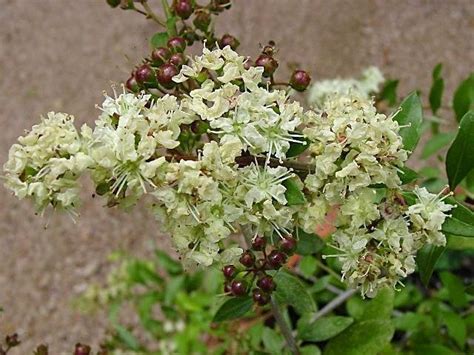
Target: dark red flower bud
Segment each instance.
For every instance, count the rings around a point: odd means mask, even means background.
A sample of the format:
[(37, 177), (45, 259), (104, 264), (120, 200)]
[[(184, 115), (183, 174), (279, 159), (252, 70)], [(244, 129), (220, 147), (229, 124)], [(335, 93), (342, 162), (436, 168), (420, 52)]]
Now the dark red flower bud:
[(132, 92), (138, 92), (139, 90), (139, 86), (136, 80), (134, 75), (133, 75), (127, 80), (125, 85), (128, 90)]
[(170, 58), (171, 54), (170, 50), (168, 48), (162, 47), (158, 47), (152, 51), (151, 57), (154, 64), (158, 66), (163, 64), (164, 63)]
[(252, 61), (251, 57), (247, 57), (246, 61), (244, 63), (244, 68), (248, 70), (250, 67), (254, 66), (254, 62)]
[(175, 0), (173, 7), (174, 11), (177, 15), (183, 19), (188, 19), (194, 11), (192, 1), (188, 0), (177, 0), (176, 2)]
[(257, 281), (257, 285), (263, 290), (267, 292), (271, 292), (276, 289), (276, 285), (271, 276), (265, 275)]
[(112, 7), (113, 8), (114, 8), (120, 5), (121, 1), (122, 0), (106, 0), (108, 5)]
[(237, 274), (237, 270), (236, 270), (235, 266), (231, 265), (225, 265), (222, 270), (225, 277), (225, 278), (229, 279), (233, 279), (236, 275)]
[(245, 281), (241, 280), (234, 280), (231, 285), (231, 291), (234, 296), (242, 296), (246, 294), (247, 294), (247, 285)]
[(290, 79), (290, 86), (294, 89), (301, 92), (302, 91), (306, 90), (306, 89), (309, 85), (311, 81), (311, 78), (309, 74), (305, 71), (301, 70), (297, 70), (295, 71), (294, 71)]
[(265, 249), (266, 243), (267, 241), (265, 237), (263, 236), (257, 236), (253, 239), (252, 244), (252, 249), (259, 251), (261, 251)]
[(91, 350), (90, 346), (79, 343), (75, 345), (75, 348), (74, 355), (90, 355)]
[(207, 31), (211, 22), (211, 17), (209, 13), (205, 11), (201, 11), (197, 12), (195, 17), (193, 21), (194, 26), (204, 32), (208, 32)]
[(281, 250), (288, 254), (289, 254), (293, 253), (296, 248), (297, 244), (297, 240), (291, 236), (287, 236), (281, 240), (280, 245)]
[(279, 269), (286, 261), (286, 255), (280, 251), (274, 250), (268, 255), (267, 260), (269, 265), (274, 269)]
[(143, 84), (147, 82), (150, 82), (154, 80), (154, 72), (152, 68), (147, 64), (144, 64), (136, 69), (134, 76), (138, 84)]
[(239, 260), (241, 264), (245, 266), (246, 267), (250, 267), (254, 266), (255, 260), (255, 256), (251, 251), (247, 250), (241, 256)]
[(183, 53), (175, 53), (170, 57), (169, 62), (179, 68), (186, 62), (186, 59)]
[(219, 42), (219, 46), (222, 48), (229, 46), (234, 50), (240, 45), (240, 42), (233, 36), (229, 34), (224, 34), (220, 40)]
[(17, 333), (15, 333), (11, 335), (7, 335), (5, 339), (6, 345), (11, 348), (14, 347), (15, 347), (20, 344), (20, 342), (19, 337)]
[(169, 63), (164, 64), (158, 68), (157, 74), (157, 78), (158, 82), (166, 88), (170, 88), (174, 86), (175, 83), (171, 79), (178, 74), (178, 69), (173, 65)]
[(266, 304), (270, 301), (270, 296), (267, 294), (262, 290), (258, 288), (255, 288), (253, 291), (253, 298), (254, 302), (261, 306), (265, 305)]
[(254, 65), (263, 67), (264, 69), (263, 75), (267, 77), (272, 76), (275, 71), (278, 67), (278, 63), (273, 57), (266, 54), (261, 54), (257, 59)]
[(186, 46), (186, 41), (184, 38), (180, 37), (174, 37), (170, 39), (169, 39), (167, 43), (169, 49), (174, 53), (182, 52), (185, 50)]

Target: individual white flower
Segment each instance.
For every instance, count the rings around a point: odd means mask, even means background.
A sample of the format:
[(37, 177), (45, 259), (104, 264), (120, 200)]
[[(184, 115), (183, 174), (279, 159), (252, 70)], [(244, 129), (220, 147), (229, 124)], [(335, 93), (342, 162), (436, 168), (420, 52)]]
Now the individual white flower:
[(438, 195), (430, 193), (426, 188), (415, 187), (413, 191), (417, 198), (417, 203), (409, 206), (407, 213), (416, 231), (421, 231), (426, 237), (428, 242), (437, 245), (446, 245), (446, 237), (440, 232), (443, 224), (449, 215), (447, 214), (453, 207), (453, 206), (444, 202), (444, 199), (451, 195), (448, 194), (441, 198), (442, 191)]

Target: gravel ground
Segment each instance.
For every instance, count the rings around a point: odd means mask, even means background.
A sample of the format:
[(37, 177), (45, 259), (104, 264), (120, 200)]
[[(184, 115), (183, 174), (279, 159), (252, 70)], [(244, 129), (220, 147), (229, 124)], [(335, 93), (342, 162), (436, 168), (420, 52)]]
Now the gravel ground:
[[(368, 65), (378, 65), (389, 76), (401, 78), (401, 93), (413, 88), (428, 88), (431, 80), (431, 68), (440, 61), (445, 63), (446, 86), (450, 96), (456, 83), (473, 69), (474, 45), (472, 38), (474, 23), (474, 1), (408, 1), (236, 0), (233, 9), (218, 19), (218, 30), (236, 35), (241, 40), (243, 53), (257, 55), (260, 44), (272, 39), (278, 42), (284, 75), (289, 72), (282, 60), (310, 69), (314, 78), (355, 75)], [(71, 307), (72, 300), (90, 283), (102, 279), (107, 269), (106, 257), (112, 250), (123, 249), (139, 255), (146, 254), (156, 245), (170, 250), (169, 239), (159, 233), (159, 227), (142, 207), (130, 214), (103, 208), (104, 201), (90, 198), (92, 189), (86, 184), (81, 217), (75, 224), (65, 215), (37, 217), (29, 203), (16, 201), (5, 188), (0, 188), (0, 305), (6, 309), (0, 320), (0, 335), (15, 330), (25, 339), (23, 347), (14, 354), (30, 354), (35, 343), (48, 342), (54, 354), (67, 354), (77, 340), (97, 345), (104, 333), (104, 322), (100, 316), (83, 316)], [(0, 134), (0, 162), (5, 162), (9, 147), (22, 132), (37, 121), (39, 114), (52, 110), (68, 112), (76, 116), (77, 124), (92, 123), (98, 111), (93, 106), (101, 100), (101, 93), (113, 81), (119, 82), (128, 76), (131, 67), (147, 54), (147, 40), (156, 30), (152, 23), (148, 23), (137, 14), (108, 8), (102, 0), (0, 0)], [(158, 4), (158, 0), (150, 0), (150, 4)]]

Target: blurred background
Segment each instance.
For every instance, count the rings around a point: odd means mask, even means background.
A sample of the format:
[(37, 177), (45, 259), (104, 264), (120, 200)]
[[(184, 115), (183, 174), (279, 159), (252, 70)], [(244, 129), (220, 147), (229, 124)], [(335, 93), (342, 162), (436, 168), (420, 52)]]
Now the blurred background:
[[(426, 93), (431, 85), (431, 70), (439, 61), (444, 63), (447, 97), (451, 97), (455, 85), (472, 71), (474, 59), (474, 2), (470, 0), (431, 1), (323, 0), (236, 0), (231, 10), (218, 17), (217, 33), (229, 32), (241, 40), (240, 53), (255, 56), (262, 45), (273, 39), (279, 48), (280, 68), (293, 63), (310, 72), (314, 80), (337, 77), (356, 76), (368, 65), (379, 66), (387, 78), (400, 78), (399, 93), (404, 94), (414, 89), (420, 89)], [(146, 254), (156, 246), (172, 250), (168, 238), (160, 233), (158, 226), (144, 208), (138, 208), (130, 214), (115, 210), (103, 208), (104, 201), (91, 198), (93, 190), (86, 183), (83, 191), (84, 203), (76, 224), (66, 215), (36, 216), (30, 203), (13, 198), (6, 189), (0, 187), (0, 306), (5, 309), (0, 321), (0, 335), (17, 330), (26, 344), (21, 348), (27, 351), (40, 342), (49, 343), (54, 353), (69, 352), (73, 344), (80, 341), (96, 345), (103, 337), (104, 323), (100, 314), (95, 316), (83, 315), (72, 307), (73, 301), (90, 283), (103, 278), (107, 270), (107, 257), (113, 250), (124, 249), (138, 255)], [(93, 122), (98, 112), (94, 105), (102, 101), (102, 91), (110, 89), (110, 83), (126, 80), (133, 66), (149, 53), (148, 40), (158, 29), (139, 14), (110, 8), (104, 0), (0, 0), (0, 163), (6, 162), (9, 147), (23, 131), (37, 122), (40, 114), (53, 110), (74, 114), (78, 125)], [(155, 9), (160, 9), (159, 0), (148, 0)], [(290, 70), (281, 70), (280, 75), (287, 75)]]

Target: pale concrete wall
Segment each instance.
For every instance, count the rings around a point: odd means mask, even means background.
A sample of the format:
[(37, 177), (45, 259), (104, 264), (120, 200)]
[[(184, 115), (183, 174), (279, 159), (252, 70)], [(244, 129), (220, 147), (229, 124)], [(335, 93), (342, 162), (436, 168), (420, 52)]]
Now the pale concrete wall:
[[(388, 76), (400, 77), (402, 93), (417, 87), (427, 90), (430, 83), (432, 66), (444, 61), (448, 92), (452, 92), (454, 85), (473, 69), (474, 49), (473, 33), (474, 21), (474, 3), (470, 0), (431, 1), (253, 0), (240, 0), (218, 20), (218, 30), (239, 36), (243, 53), (257, 54), (259, 45), (273, 38), (279, 45), (281, 67), (286, 68), (285, 62), (295, 62), (310, 70), (314, 78), (354, 75), (369, 64), (379, 65)], [(101, 101), (101, 91), (108, 88), (110, 81), (120, 81), (126, 78), (132, 66), (147, 53), (147, 39), (157, 29), (137, 14), (111, 9), (100, 0), (0, 0), (0, 163), (6, 160), (8, 148), (22, 132), (37, 121), (39, 114), (52, 110), (64, 111), (75, 115), (78, 123), (92, 122), (97, 114), (94, 105)], [(92, 190), (84, 191), (85, 202), (80, 220), (75, 226), (67, 216), (36, 217), (30, 203), (17, 201), (4, 188), (0, 188), (0, 305), (7, 310), (0, 320), (0, 334), (16, 329), (24, 334), (26, 345), (20, 353), (29, 352), (35, 342), (46, 341), (52, 345), (54, 353), (62, 353), (77, 341), (97, 342), (102, 334), (102, 322), (79, 315), (70, 308), (71, 299), (89, 282), (100, 278), (107, 263), (104, 258), (110, 251), (121, 248), (144, 252), (150, 248), (149, 239), (160, 245), (169, 245), (166, 239), (159, 234), (158, 227), (144, 209), (130, 215), (102, 208), (103, 201), (89, 199)], [(49, 219), (49, 229), (42, 228)]]

